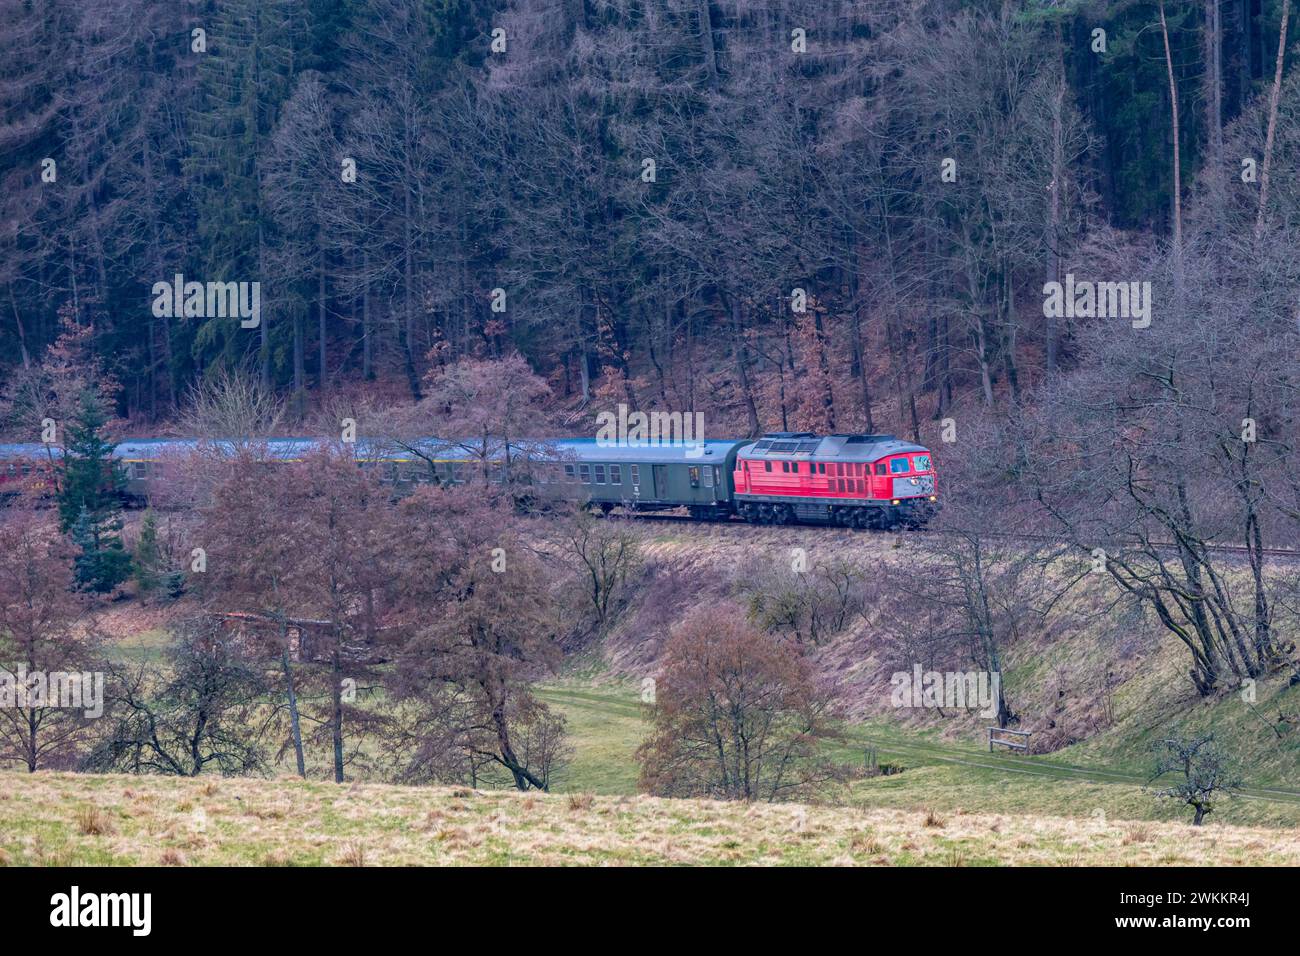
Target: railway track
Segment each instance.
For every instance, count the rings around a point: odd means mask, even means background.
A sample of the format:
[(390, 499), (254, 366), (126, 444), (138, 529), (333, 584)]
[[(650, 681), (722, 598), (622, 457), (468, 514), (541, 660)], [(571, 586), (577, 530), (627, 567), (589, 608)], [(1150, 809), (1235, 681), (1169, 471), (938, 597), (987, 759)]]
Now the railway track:
[[(686, 514), (655, 512), (640, 512), (617, 509), (612, 514), (617, 517), (634, 518), (640, 521), (670, 523), (682, 523), (700, 527), (719, 526), (806, 529), (821, 529), (825, 527), (840, 531), (855, 531), (859, 533), (878, 535), (946, 535), (954, 532), (931, 528), (909, 529), (861, 529), (834, 525), (824, 526), (809, 524), (771, 525), (751, 525), (736, 517), (727, 517), (712, 519), (698, 519)], [(1021, 534), (1009, 532), (988, 531), (988, 536), (1031, 542), (1057, 541), (1060, 539), (1049, 535)], [(1205, 546), (1210, 552), (1248, 556), (1252, 550), (1243, 545), (1231, 544), (1211, 544)], [(1289, 560), (1300, 560), (1300, 548), (1262, 548), (1261, 553), (1266, 556)], [(1175, 544), (1155, 542), (1153, 546), (1171, 551), (1175, 549)]]

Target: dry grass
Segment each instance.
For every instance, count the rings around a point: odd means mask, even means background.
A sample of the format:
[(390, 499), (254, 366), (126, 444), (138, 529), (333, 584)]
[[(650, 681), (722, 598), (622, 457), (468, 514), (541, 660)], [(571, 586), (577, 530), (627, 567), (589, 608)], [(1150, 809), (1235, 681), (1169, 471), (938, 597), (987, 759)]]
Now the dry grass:
[(113, 833), (112, 824), (107, 815), (97, 806), (82, 806), (76, 812), (75, 822), (79, 833), (88, 836), (103, 836)]
[(1044, 865), (1300, 865), (1300, 831), (1211, 825), (1198, 829), (1182, 824), (955, 812), (948, 814), (903, 809), (735, 804), (636, 797), (528, 794), (360, 784), (346, 786), (291, 780), (182, 780), (148, 777), (2, 773), (0, 789), (12, 797), (0, 801), (0, 863), (48, 865), (551, 865), (702, 864), (941, 865), (1037, 864)]

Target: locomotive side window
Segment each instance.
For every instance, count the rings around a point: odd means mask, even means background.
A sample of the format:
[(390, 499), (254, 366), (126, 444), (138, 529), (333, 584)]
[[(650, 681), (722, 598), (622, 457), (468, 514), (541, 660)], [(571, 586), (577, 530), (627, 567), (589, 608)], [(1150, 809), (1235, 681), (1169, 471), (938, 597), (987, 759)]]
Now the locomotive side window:
[(609, 467), (609, 478), (610, 484), (622, 484), (621, 470), (621, 466), (616, 464), (611, 464)]
[(890, 461), (890, 472), (893, 474), (907, 473), (910, 468), (909, 461), (905, 458), (895, 458)]
[(875, 464), (875, 475), (886, 475), (886, 466), (884, 462), (879, 462)]
[(764, 461), (765, 471), (770, 472), (772, 471), (772, 463), (769, 461)]
[(786, 473), (790, 471), (790, 462), (782, 462), (782, 471)]
[(817, 467), (818, 467), (818, 474), (826, 474), (826, 468), (825, 463), (819, 463)]

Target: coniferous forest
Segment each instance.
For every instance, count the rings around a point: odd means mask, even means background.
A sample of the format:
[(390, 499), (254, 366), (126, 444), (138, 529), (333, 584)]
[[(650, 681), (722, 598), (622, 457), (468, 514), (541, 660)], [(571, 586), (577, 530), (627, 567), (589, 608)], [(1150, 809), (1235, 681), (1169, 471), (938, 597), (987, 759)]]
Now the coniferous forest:
[[(1041, 388), (1101, 360), (1088, 313), (1044, 316), (1042, 285), (1067, 278), (1156, 282), (1153, 339), (1184, 309), (1291, 328), (1296, 308), (1297, 88), (1281, 27), (1296, 20), (1286, 0), (1131, 2), (480, 2), (453, 0), (4, 1), (0, 365), (11, 401), (65, 331), (76, 328), (116, 383), (115, 410), (140, 435), (173, 417), (195, 384), (234, 369), (254, 376), (305, 416), (331, 395), (369, 390), (387, 403), (416, 400), (429, 371), (465, 358), (521, 353), (564, 402), (604, 395), (642, 407), (707, 408), (714, 433), (748, 435), (766, 427), (885, 430), (916, 436), (956, 408), (1006, 409), (1031, 403)], [(200, 282), (260, 282), (260, 323), (253, 329), (222, 317), (155, 316), (153, 286), (180, 276)], [(29, 406), (5, 421), (11, 438), (30, 437)]]

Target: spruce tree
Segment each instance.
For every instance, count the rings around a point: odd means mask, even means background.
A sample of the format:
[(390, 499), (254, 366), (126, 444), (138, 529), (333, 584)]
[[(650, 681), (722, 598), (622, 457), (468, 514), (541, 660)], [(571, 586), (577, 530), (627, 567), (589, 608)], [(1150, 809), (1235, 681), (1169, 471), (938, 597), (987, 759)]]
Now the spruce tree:
[(130, 575), (131, 559), (121, 540), (122, 521), (121, 504), (125, 476), (119, 463), (112, 457), (113, 445), (102, 433), (107, 419), (98, 396), (88, 388), (81, 397), (76, 415), (67, 427), (59, 478), (58, 505), (61, 530), (69, 534), (81, 551), (75, 562), (77, 582), (81, 587), (101, 593), (110, 592)]
[(142, 519), (139, 536), (134, 553), (134, 575), (141, 598), (150, 594), (161, 585), (161, 558), (158, 544), (156, 519), (151, 511), (147, 511)]

